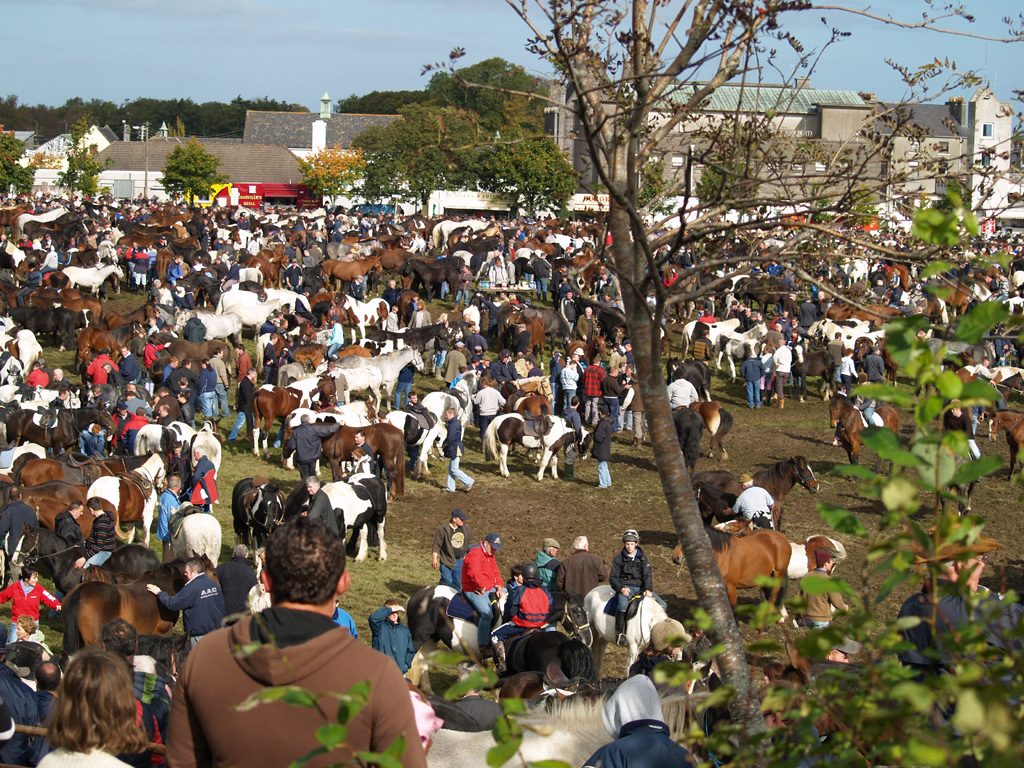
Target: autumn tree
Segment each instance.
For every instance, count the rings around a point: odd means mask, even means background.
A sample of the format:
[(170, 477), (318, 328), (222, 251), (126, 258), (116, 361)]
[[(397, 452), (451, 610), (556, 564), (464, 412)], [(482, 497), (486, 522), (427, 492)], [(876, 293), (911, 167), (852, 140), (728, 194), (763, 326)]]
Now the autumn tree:
[(167, 156), (163, 172), (162, 184), (169, 193), (176, 197), (182, 196), (191, 204), (196, 197), (205, 198), (209, 196), (213, 185), (226, 182), (227, 177), (216, 172), (221, 162), (219, 158), (208, 152), (196, 138), (191, 138), (186, 143), (177, 145)]
[(13, 189), (16, 194), (25, 194), (31, 191), (34, 178), (34, 170), (30, 167), (22, 166), (19, 162), (24, 153), (25, 148), (21, 141), (16, 139), (13, 132), (4, 131), (0, 128), (0, 191), (4, 192)]
[(105, 166), (96, 160), (98, 149), (96, 144), (86, 142), (92, 124), (89, 115), (84, 115), (70, 129), (70, 147), (66, 157), (67, 168), (58, 177), (58, 184), (72, 194), (93, 195), (98, 191), (98, 177)]
[(299, 166), (303, 176), (303, 183), (318, 197), (332, 197), (349, 193), (362, 176), (366, 164), (361, 149), (348, 150), (337, 148), (326, 148), (300, 161)]

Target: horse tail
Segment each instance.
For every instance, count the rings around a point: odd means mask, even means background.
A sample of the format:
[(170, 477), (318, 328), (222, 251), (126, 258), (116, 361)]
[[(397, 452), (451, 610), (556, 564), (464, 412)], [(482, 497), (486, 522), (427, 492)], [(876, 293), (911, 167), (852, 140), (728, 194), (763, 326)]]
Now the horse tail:
[(79, 629), (80, 599), (80, 589), (75, 589), (65, 597), (61, 607), (64, 626), (63, 651), (69, 658), (81, 648), (82, 643)]
[(488, 426), (484, 436), (483, 447), (484, 458), (491, 461), (496, 460), (498, 456), (497, 443), (497, 434), (498, 420), (494, 418)]
[(598, 678), (596, 661), (592, 652), (581, 640), (571, 639), (559, 645), (558, 650), (559, 666), (568, 678), (572, 679), (579, 678), (590, 683), (596, 683)]

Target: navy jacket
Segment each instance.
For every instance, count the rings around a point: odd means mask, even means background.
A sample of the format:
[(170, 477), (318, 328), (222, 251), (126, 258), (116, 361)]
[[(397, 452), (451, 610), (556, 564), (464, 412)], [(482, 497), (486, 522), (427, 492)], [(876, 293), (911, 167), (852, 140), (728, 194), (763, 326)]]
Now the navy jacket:
[(369, 617), (369, 623), (372, 635), (372, 645), (373, 649), (394, 659), (403, 675), (409, 670), (415, 651), (410, 630), (403, 624), (389, 622), (388, 617), (392, 611), (391, 607), (383, 606), (372, 613)]
[(171, 611), (183, 611), (183, 623), (186, 634), (193, 636), (201, 636), (220, 628), (225, 612), (223, 597), (216, 582), (204, 574), (200, 574), (185, 585), (177, 594), (172, 596), (162, 590), (158, 596), (159, 601)]

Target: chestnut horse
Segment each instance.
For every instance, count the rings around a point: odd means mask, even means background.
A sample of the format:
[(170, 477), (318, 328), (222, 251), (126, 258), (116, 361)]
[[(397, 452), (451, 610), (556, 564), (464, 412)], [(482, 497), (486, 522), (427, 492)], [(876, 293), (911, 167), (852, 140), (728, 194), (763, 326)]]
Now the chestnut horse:
[[(780, 608), (784, 619), (787, 613), (781, 602), (785, 595), (788, 571), (793, 549), (786, 536), (774, 530), (761, 529), (740, 538), (706, 526), (705, 531), (709, 538), (726, 587), (731, 606), (735, 608), (737, 604), (737, 590), (756, 588), (758, 576), (766, 576), (781, 579), (781, 584), (773, 588), (769, 594), (765, 591), (764, 597)], [(672, 560), (674, 564), (682, 564), (684, 559), (681, 543), (674, 550)]]
[(323, 455), (331, 468), (333, 481), (341, 479), (341, 463), (350, 460), (355, 446), (354, 437), (356, 432), (362, 430), (379, 463), (386, 469), (389, 477), (389, 501), (404, 495), (405, 462), (405, 443), (403, 431), (389, 423), (384, 422), (358, 428), (343, 426), (336, 432), (324, 439), (322, 445)]
[[(840, 442), (847, 453), (851, 464), (858, 464), (862, 443), (860, 432), (864, 427), (860, 412), (847, 397), (837, 393), (831, 398), (829, 408), (830, 426), (834, 428), (839, 425), (838, 435)], [(882, 419), (884, 426), (898, 436), (899, 428), (899, 417), (897, 411), (890, 406), (880, 405), (875, 408), (875, 413)], [(879, 472), (881, 468), (882, 458), (878, 456), (874, 472)]]
[(64, 624), (64, 651), (69, 657), (82, 647), (99, 643), (103, 627), (114, 618), (123, 618), (135, 627), (139, 634), (170, 635), (177, 621), (178, 613), (167, 610), (147, 588), (147, 584), (155, 584), (169, 594), (174, 595), (185, 585), (184, 560), (176, 560), (126, 585), (118, 585), (95, 581), (86, 581), (71, 591), (65, 598), (62, 605), (62, 616)]
[(1008, 480), (1012, 480), (1014, 468), (1019, 449), (1024, 443), (1024, 414), (1006, 410), (999, 410), (992, 415), (990, 423), (990, 439), (994, 442), (1000, 429), (1005, 431), (1007, 443), (1009, 448), (1010, 457)]

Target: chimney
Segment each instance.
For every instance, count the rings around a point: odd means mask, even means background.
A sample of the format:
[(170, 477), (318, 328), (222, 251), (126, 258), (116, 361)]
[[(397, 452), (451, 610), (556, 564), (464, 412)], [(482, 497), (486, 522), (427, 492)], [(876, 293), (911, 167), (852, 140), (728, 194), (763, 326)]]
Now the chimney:
[(321, 105), (320, 110), (320, 119), (325, 121), (331, 118), (331, 100), (327, 92), (325, 92), (320, 101)]
[(322, 150), (326, 147), (326, 133), (327, 125), (324, 120), (317, 120), (312, 123), (312, 135), (311, 146), (312, 154), (315, 154)]
[(963, 97), (953, 97), (948, 100), (947, 104), (955, 120), (962, 126), (966, 123), (966, 116), (965, 103)]

